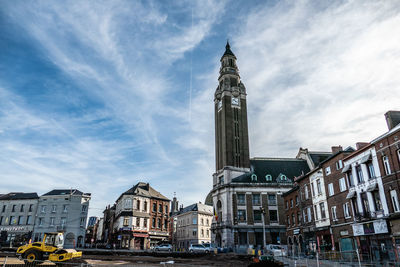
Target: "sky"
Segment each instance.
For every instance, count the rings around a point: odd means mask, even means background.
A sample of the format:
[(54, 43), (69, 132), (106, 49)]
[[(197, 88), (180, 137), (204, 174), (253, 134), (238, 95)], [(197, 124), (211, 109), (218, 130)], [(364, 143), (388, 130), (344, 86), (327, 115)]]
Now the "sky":
[(89, 215), (101, 216), (106, 205), (113, 204), (120, 194), (140, 181), (147, 182), (171, 200), (175, 193), (180, 203), (187, 205), (204, 200), (212, 186), (212, 174), (215, 170), (213, 95), (216, 87), (221, 57), (228, 39), (236, 56), (241, 78), (247, 89), (250, 148), (250, 157), (295, 157), (300, 147), (318, 151), (329, 151), (333, 145), (352, 146), (357, 142), (371, 140), (387, 131), (384, 113), (389, 110), (400, 110), (400, 6), (398, 1), (239, 1), (235, 0), (199, 1), (31, 1), (15, 0), (2, 2), (0, 6), (0, 193), (15, 192), (37, 192), (43, 194), (55, 188), (73, 188), (92, 193)]

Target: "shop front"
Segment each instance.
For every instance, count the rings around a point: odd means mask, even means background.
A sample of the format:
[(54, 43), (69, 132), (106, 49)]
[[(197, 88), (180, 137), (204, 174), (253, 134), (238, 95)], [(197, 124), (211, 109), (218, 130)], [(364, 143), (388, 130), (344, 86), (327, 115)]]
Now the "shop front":
[(329, 227), (320, 227), (316, 229), (317, 248), (319, 253), (324, 253), (330, 251), (332, 251), (334, 248), (334, 244), (333, 240)]
[(149, 236), (147, 232), (141, 231), (134, 231), (133, 236), (133, 243), (131, 247), (136, 250), (140, 250), (147, 249), (149, 248), (148, 239)]
[(304, 227), (303, 230), (304, 248), (304, 252), (306, 255), (313, 254), (316, 252), (317, 245), (315, 231), (315, 227), (313, 226), (309, 226), (311, 227)]
[(28, 243), (32, 237), (33, 226), (3, 226), (1, 227), (0, 228), (0, 243), (4, 246), (13, 246), (13, 247), (22, 245), (23, 244)]
[(378, 220), (362, 223), (353, 224), (352, 226), (354, 235), (356, 237), (357, 243), (362, 260), (372, 260), (376, 261), (393, 260), (396, 258), (391, 239), (389, 233), (386, 220)]

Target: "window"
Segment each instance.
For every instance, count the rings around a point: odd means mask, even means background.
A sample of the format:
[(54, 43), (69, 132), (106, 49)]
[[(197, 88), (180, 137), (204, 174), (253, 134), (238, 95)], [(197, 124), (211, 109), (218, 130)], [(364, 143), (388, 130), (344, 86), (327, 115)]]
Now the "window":
[(371, 179), (376, 177), (375, 174), (374, 167), (372, 162), (368, 162), (367, 166), (369, 178)]
[(165, 205), (165, 211), (164, 209), (165, 213), (168, 213), (168, 205)]
[(246, 214), (245, 212), (247, 211), (243, 210), (238, 210), (238, 221), (241, 222), (246, 222)]
[(278, 215), (277, 210), (269, 210), (270, 222), (276, 222), (274, 223), (278, 222)]
[(397, 191), (395, 190), (391, 190), (390, 192), (392, 204), (394, 212), (400, 212), (400, 208), (397, 195)]
[(157, 204), (155, 203), (153, 203), (153, 212), (156, 212), (157, 210)]
[(144, 212), (147, 212), (147, 201), (144, 201), (144, 209), (143, 207)]
[(387, 156), (383, 156), (382, 159), (385, 171), (386, 176), (387, 175), (391, 174), (391, 171), (388, 157)]
[(312, 191), (312, 196), (315, 196), (316, 195), (315, 191), (314, 184), (312, 181), (311, 185), (312, 189), (311, 193)]
[(32, 212), (33, 210), (33, 204), (31, 204), (30, 203), (28, 212)]
[(192, 229), (192, 234), (193, 236), (197, 236), (197, 229), (195, 228)]
[(293, 208), (293, 199), (291, 199), (290, 202), (290, 207)]
[(307, 211), (308, 222), (311, 222), (312, 220), (311, 211), (311, 207), (309, 207), (308, 206)]
[(342, 192), (346, 190), (347, 190), (345, 179), (346, 178), (340, 178), (339, 180), (339, 184), (340, 192)]
[[(54, 223), (55, 219), (56, 218), (52, 217), (50, 219), (50, 226), (54, 226)], [(82, 225), (82, 224), (81, 223), (81, 225)]]
[(325, 219), (326, 218), (325, 207), (324, 203), (323, 202), (318, 205), (320, 205), (321, 215), (321, 219)]
[(319, 220), (318, 215), (317, 209), (318, 209), (316, 205), (314, 205), (314, 208), (315, 220)]
[(18, 225), (22, 225), (23, 224), (24, 216), (19, 216), (18, 219)]
[(368, 199), (366, 192), (364, 192), (360, 194), (361, 200), (362, 205), (364, 213), (366, 214), (370, 212), (369, 204)]
[(42, 205), (41, 208), (41, 213), (45, 213), (46, 211), (46, 205)]
[(10, 217), (9, 225), (15, 225), (16, 223), (16, 221), (15, 216), (10, 216)]
[(343, 164), (342, 160), (340, 160), (336, 162), (336, 170), (338, 170), (342, 168), (343, 168)]
[(354, 185), (353, 177), (351, 169), (350, 171), (346, 173), (348, 180), (349, 187), (353, 187)]
[(87, 205), (83, 205), (82, 208), (82, 212), (86, 212), (87, 210)]
[(274, 194), (268, 194), (268, 205), (276, 205), (276, 195)]
[(330, 167), (326, 167), (325, 169), (325, 173), (326, 175), (330, 175), (331, 174), (331, 170)]
[(201, 218), (201, 225), (204, 225), (204, 220), (205, 219)]
[(272, 176), (269, 174), (267, 174), (266, 177), (266, 181), (272, 181)]
[(361, 165), (357, 165), (359, 166), (356, 166), (356, 174), (357, 172), (358, 183), (363, 183), (364, 181), (362, 170)]
[(204, 229), (201, 229), (201, 237), (204, 237)]
[(64, 217), (62, 217), (60, 223), (63, 228), (66, 224), (66, 218)]
[(13, 205), (12, 208), (12, 212), (15, 212), (16, 206), (17, 205)]
[(127, 198), (126, 200), (125, 198), (124, 204), (124, 208), (127, 209), (132, 209), (132, 200), (131, 198)]
[(57, 206), (56, 205), (52, 205), (52, 211), (50, 212), (55, 213), (56, 211)]
[(136, 208), (139, 212), (140, 211), (140, 207), (141, 201), (139, 200), (135, 201), (137, 202), (136, 205), (137, 203)]
[(261, 212), (260, 210), (254, 210), (253, 213), (254, 218), (254, 222), (260, 222), (262, 221)]
[(400, 162), (400, 149), (397, 150), (398, 161)]
[(286, 209), (290, 208), (289, 207), (288, 201), (286, 201)]
[(317, 179), (317, 187), (318, 195), (322, 194), (321, 182), (320, 179)]
[(6, 205), (3, 205), (2, 212), (5, 212), (6, 208)]
[(209, 219), (206, 219), (206, 225), (209, 225)]
[(207, 237), (209, 237), (209, 229), (207, 229), (206, 232)]
[(168, 228), (168, 221), (166, 218), (164, 221), (164, 229), (167, 230)]
[(83, 227), (85, 223), (85, 219), (86, 218), (82, 217), (80, 219), (80, 226)]
[(4, 224), (3, 223), (3, 216), (1, 216), (0, 219), (0, 225)]
[(306, 223), (307, 221), (307, 213), (305, 209), (303, 211), (303, 223)]
[(380, 197), (379, 192), (378, 190), (374, 190), (372, 193), (373, 198), (375, 206), (375, 211), (379, 211), (383, 209), (382, 206), (382, 205)]
[(31, 225), (32, 221), (32, 216), (29, 215), (27, 216), (26, 225)]
[(136, 226), (139, 227), (140, 227), (140, 218), (136, 218)]
[(301, 220), (300, 212), (297, 212), (297, 223), (300, 224)]
[(159, 217), (157, 220), (157, 228), (161, 228), (161, 220)]
[(192, 220), (192, 224), (197, 224), (197, 217), (193, 217)]
[(291, 217), (287, 216), (287, 225), (289, 228), (290, 224), (290, 218)]
[(156, 228), (156, 220), (154, 217), (152, 220), (152, 227), (155, 228)]
[(41, 226), (43, 225), (43, 218), (38, 218), (38, 225)]
[(68, 212), (68, 205), (63, 205), (63, 213), (64, 213)]
[(260, 194), (253, 194), (252, 197), (252, 204), (255, 205), (260, 205)]
[(24, 212), (24, 204), (21, 204), (20, 208), (20, 212)]
[(347, 218), (351, 217), (350, 216), (349, 205), (347, 202), (344, 204), (343, 205), (344, 217)]
[(297, 195), (295, 198), (295, 201), (296, 207), (299, 203), (299, 199)]
[(128, 217), (124, 217), (123, 222), (123, 226), (128, 226), (129, 224), (129, 218)]
[(337, 221), (337, 219), (336, 206), (334, 206), (331, 208), (332, 218), (333, 221)]
[(306, 201), (308, 198), (309, 200), (309, 191), (307, 183), (304, 188), (305, 196)]
[(329, 184), (328, 185), (328, 190), (329, 196), (330, 196), (334, 195), (334, 191), (333, 184), (331, 183)]
[(220, 185), (224, 184), (224, 176), (221, 176), (217, 179), (219, 179), (219, 183)]
[(237, 194), (237, 197), (238, 205), (245, 205), (245, 194)]
[(295, 215), (296, 214), (292, 213), (292, 224), (294, 227), (295, 223)]
[(146, 228), (147, 228), (147, 220), (145, 217), (143, 220), (143, 227)]

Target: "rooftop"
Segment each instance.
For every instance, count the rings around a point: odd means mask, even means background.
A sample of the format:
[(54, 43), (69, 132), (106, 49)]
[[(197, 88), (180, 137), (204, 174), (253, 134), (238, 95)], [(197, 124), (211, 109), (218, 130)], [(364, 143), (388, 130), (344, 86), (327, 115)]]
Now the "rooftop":
[(9, 193), (0, 195), (0, 200), (13, 200), (30, 199), (37, 199), (39, 198), (37, 194), (38, 193), (31, 193), (15, 192), (11, 192)]

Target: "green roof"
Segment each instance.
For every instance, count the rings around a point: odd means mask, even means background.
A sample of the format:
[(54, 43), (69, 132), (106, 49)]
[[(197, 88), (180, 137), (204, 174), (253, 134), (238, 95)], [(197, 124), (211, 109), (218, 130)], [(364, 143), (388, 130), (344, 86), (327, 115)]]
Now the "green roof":
[(251, 172), (242, 175), (233, 179), (232, 178), (232, 183), (292, 183), (294, 178), (310, 171), (309, 167), (306, 161), (302, 159), (290, 158), (255, 158), (250, 160), (251, 168)]

